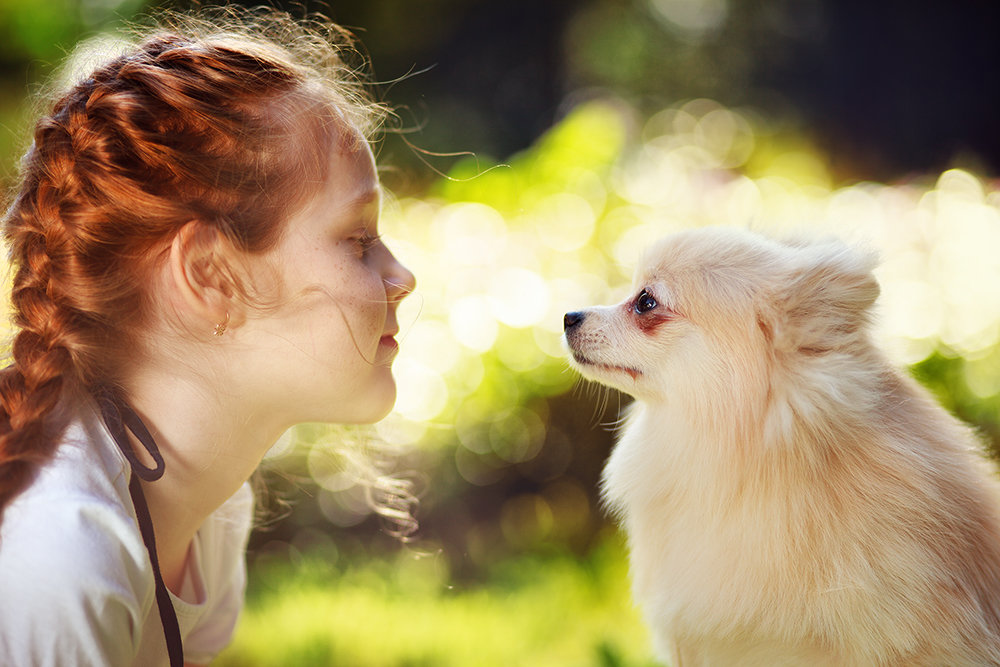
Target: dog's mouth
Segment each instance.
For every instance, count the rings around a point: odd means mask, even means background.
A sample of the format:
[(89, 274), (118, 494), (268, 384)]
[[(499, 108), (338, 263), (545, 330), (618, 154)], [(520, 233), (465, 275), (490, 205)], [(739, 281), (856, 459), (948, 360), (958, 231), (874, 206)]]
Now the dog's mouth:
[(615, 373), (621, 373), (629, 375), (634, 381), (643, 374), (640, 370), (630, 367), (621, 366), (596, 362), (588, 358), (574, 349), (570, 351), (575, 361), (582, 366), (594, 368)]

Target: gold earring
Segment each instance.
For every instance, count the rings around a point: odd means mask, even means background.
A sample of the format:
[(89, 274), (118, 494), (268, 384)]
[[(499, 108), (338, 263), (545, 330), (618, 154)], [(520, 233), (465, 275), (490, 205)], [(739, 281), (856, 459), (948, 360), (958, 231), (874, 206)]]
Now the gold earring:
[(219, 323), (215, 325), (213, 333), (214, 336), (222, 336), (225, 332), (227, 328), (230, 318), (228, 311), (227, 312), (224, 321)]

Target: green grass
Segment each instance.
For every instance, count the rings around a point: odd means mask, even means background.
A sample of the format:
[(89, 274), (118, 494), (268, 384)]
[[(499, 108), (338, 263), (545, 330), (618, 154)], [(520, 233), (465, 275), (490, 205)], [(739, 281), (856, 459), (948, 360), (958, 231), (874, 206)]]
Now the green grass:
[(650, 657), (648, 636), (629, 597), (625, 560), (621, 548), (616, 544), (602, 546), (583, 560), (568, 556), (524, 557), (496, 567), (485, 584), (460, 588), (450, 586), (439, 556), (408, 553), (355, 566), (338, 566), (336, 559), (313, 554), (294, 565), (285, 560), (253, 568), (247, 606), (231, 646), (212, 664), (217, 666), (340, 665), (355, 667), (543, 666), (648, 667), (654, 665)]

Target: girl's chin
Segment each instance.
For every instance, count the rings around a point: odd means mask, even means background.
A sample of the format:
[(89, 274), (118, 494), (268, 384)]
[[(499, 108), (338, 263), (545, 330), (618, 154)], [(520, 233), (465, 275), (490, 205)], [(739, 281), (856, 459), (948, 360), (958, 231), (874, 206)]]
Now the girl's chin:
[(388, 387), (381, 387), (377, 396), (372, 396), (370, 401), (358, 407), (349, 415), (344, 415), (341, 419), (331, 420), (337, 423), (352, 424), (373, 424), (385, 418), (393, 409), (396, 397), (396, 385), (390, 373)]

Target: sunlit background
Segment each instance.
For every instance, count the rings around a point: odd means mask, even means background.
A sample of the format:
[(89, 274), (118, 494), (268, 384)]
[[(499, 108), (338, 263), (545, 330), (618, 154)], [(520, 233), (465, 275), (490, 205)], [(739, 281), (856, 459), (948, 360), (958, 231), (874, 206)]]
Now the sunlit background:
[[(218, 665), (651, 665), (646, 633), (630, 603), (624, 551), (596, 500), (597, 479), (614, 437), (609, 427), (628, 398), (581, 384), (566, 365), (560, 339), (564, 311), (623, 298), (644, 244), (672, 231), (702, 225), (733, 225), (766, 233), (831, 235), (879, 251), (881, 291), (876, 336), (897, 363), (906, 366), (956, 414), (976, 426), (995, 453), (1000, 443), (1000, 189), (994, 179), (1000, 159), (995, 81), (994, 9), (954, 10), (891, 2), (876, 8), (829, 1), (617, 0), (580, 2), (437, 0), (422, 2), (335, 2), (324, 11), (358, 30), (373, 58), (379, 93), (397, 106), (399, 120), (378, 148), (389, 196), (381, 224), (391, 247), (418, 277), (419, 291), (401, 307), (401, 351), (395, 365), (399, 394), (395, 411), (369, 433), (307, 425), (292, 430), (269, 454), (262, 477), (269, 489), (261, 528), (252, 539), (250, 599), (234, 643)], [(26, 93), (75, 41), (143, 8), (140, 1), (0, 2), (0, 145), (7, 184), (28, 132)], [(395, 473), (412, 480), (420, 496), (420, 531), (406, 544), (389, 535), (339, 452), (345, 444), (378, 452), (380, 440), (392, 447)]]

